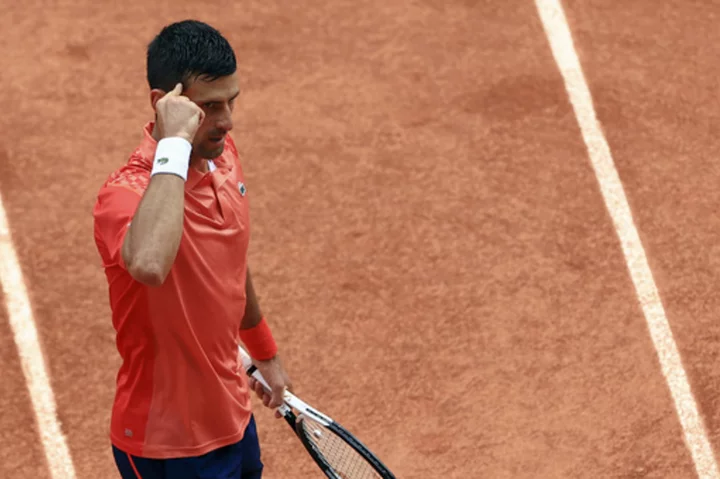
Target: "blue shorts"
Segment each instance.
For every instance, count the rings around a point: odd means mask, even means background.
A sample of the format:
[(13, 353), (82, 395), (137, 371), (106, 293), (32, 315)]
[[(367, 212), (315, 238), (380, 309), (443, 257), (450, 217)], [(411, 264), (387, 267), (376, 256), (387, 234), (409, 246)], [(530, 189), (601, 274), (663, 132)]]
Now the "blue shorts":
[(254, 417), (251, 417), (244, 436), (240, 442), (219, 448), (201, 456), (172, 459), (151, 459), (132, 456), (112, 446), (113, 454), (118, 469), (123, 479), (258, 479), (262, 477), (263, 464), (260, 458), (260, 447)]

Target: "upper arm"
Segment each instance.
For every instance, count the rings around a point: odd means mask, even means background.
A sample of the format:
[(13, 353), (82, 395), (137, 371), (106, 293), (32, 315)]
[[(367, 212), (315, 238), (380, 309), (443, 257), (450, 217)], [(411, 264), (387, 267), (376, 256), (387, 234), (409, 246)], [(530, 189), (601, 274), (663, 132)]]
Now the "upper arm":
[(119, 185), (110, 185), (103, 188), (99, 194), (93, 212), (95, 241), (105, 267), (118, 265), (127, 270), (122, 255), (122, 248), (127, 231), (142, 197), (138, 191)]

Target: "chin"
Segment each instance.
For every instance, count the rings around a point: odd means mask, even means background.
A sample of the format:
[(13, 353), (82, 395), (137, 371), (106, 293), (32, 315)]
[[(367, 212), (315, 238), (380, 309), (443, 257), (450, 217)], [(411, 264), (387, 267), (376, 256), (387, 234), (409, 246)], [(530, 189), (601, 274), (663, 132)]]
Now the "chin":
[(224, 146), (221, 146), (221, 147), (213, 149), (203, 149), (203, 151), (202, 158), (207, 159), (214, 159), (222, 155), (222, 154), (224, 150)]

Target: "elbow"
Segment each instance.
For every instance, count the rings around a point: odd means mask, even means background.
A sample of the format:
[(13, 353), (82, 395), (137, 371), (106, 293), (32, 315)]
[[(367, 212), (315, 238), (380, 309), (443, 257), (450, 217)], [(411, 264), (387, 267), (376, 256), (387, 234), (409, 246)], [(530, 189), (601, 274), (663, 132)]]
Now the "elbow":
[(164, 268), (156, 261), (145, 261), (137, 259), (126, 262), (128, 272), (134, 280), (151, 287), (158, 287), (164, 284), (169, 271)]
[(137, 281), (149, 287), (159, 287), (163, 285), (167, 276), (167, 274), (155, 268), (149, 267), (140, 267), (130, 272), (131, 276)]

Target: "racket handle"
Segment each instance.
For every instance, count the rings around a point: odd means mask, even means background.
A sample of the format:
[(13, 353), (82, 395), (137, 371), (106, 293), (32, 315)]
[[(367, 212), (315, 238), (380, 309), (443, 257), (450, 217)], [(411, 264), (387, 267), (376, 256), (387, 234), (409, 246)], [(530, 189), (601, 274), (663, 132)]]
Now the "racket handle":
[(238, 346), (239, 351), (241, 358), (244, 371), (261, 383), (266, 391), (271, 392), (271, 388), (270, 387), (262, 375), (255, 367), (250, 356), (242, 347)]
[[(270, 392), (271, 390), (270, 386), (267, 383), (260, 372), (256, 368), (253, 363), (251, 358), (245, 350), (240, 346), (238, 346), (239, 351), (241, 358), (243, 369), (259, 382), (260, 382), (266, 391)], [(286, 404), (281, 404), (278, 409), (285, 417), (291, 411)]]

